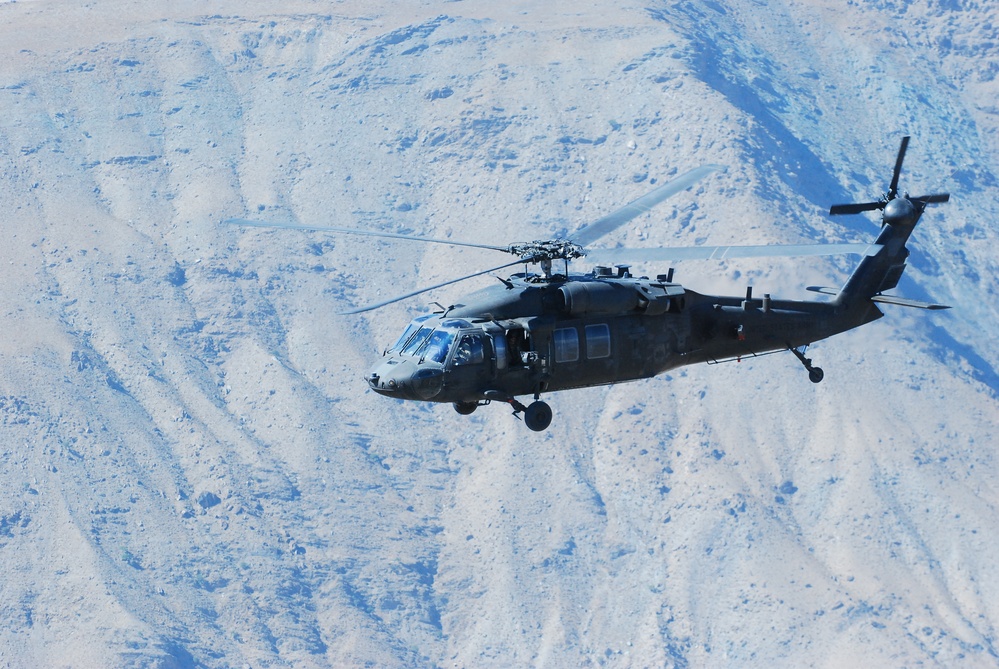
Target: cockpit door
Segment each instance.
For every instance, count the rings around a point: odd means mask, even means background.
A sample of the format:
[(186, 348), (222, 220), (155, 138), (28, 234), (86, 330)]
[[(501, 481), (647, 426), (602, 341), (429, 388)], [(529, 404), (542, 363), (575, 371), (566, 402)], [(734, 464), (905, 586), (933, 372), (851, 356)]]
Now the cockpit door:
[(467, 332), (459, 335), (447, 367), (447, 384), (453, 393), (458, 393), (467, 401), (477, 398), (487, 389), (493, 372), (492, 368), (493, 352), (491, 338), (484, 332)]

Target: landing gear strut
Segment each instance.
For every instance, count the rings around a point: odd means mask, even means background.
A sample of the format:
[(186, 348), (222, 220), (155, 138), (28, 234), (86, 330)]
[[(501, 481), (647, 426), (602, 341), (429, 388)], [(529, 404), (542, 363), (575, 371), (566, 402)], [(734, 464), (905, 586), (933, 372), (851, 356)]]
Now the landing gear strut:
[[(486, 397), (490, 400), (504, 401), (514, 408), (514, 416), (524, 413), (523, 419), (526, 426), (531, 430), (537, 432), (543, 431), (549, 427), (552, 421), (553, 413), (551, 407), (545, 402), (539, 400), (540, 392), (535, 394), (535, 401), (526, 406), (514, 397), (498, 391), (487, 391)], [(455, 404), (456, 411), (459, 406)]]
[(811, 382), (816, 384), (822, 381), (824, 377), (824, 373), (821, 368), (813, 366), (811, 359), (805, 357), (804, 352), (807, 348), (807, 345), (800, 347), (801, 351), (797, 348), (789, 347), (789, 349), (799, 360), (808, 372), (808, 377)]

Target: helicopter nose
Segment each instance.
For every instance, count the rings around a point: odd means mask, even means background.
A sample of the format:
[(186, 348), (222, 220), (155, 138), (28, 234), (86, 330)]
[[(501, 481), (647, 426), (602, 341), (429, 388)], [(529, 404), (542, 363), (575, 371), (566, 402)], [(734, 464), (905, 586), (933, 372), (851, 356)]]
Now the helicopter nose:
[(376, 372), (371, 372), (366, 378), (367, 383), (371, 389), (380, 394), (390, 396), (395, 394), (396, 389), (396, 383), (394, 379), (385, 379)]
[(366, 378), (369, 385), (375, 392), (383, 395), (402, 399), (429, 400), (441, 392), (443, 385), (443, 368), (423, 364), (419, 365), (407, 360), (390, 359), (377, 366)]
[(392, 397), (403, 398), (408, 396), (408, 388), (405, 381), (406, 373), (400, 374), (400, 361), (391, 359), (376, 366), (369, 374), (366, 379), (370, 388), (380, 394)]
[(907, 197), (901, 197), (890, 200), (886, 205), (883, 212), (883, 223), (894, 226), (902, 226), (914, 224), (917, 214), (915, 207)]

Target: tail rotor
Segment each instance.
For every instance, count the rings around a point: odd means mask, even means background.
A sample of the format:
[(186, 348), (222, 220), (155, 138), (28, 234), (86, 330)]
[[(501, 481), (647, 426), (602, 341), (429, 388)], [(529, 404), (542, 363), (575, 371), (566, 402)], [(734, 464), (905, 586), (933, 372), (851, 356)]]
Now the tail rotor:
[(830, 209), (830, 215), (855, 214), (875, 210), (882, 210), (882, 226), (887, 225), (914, 224), (927, 205), (933, 203), (943, 203), (949, 201), (950, 193), (942, 193), (912, 197), (906, 194), (899, 198), (898, 189), (899, 179), (910, 137), (905, 135), (901, 141), (888, 191), (878, 201), (859, 203), (833, 205)]

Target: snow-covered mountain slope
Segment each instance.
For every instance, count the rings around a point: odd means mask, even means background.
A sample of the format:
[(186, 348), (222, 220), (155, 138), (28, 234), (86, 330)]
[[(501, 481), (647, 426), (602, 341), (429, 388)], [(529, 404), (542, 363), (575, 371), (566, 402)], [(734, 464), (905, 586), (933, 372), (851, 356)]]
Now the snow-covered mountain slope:
[[(779, 1), (603, 3), (481, 2), (177, 2), (159, 10), (140, 2), (43, 0), (0, 4), (0, 199), (5, 243), (0, 246), (0, 437), (0, 662), (10, 666), (996, 666), (999, 589), (996, 444), (999, 419), (997, 240), (997, 13), (992, 3)], [(496, 280), (483, 277), (358, 317), (336, 312), (503, 261), (486, 252), (221, 225), (229, 216), (359, 227), (501, 244), (573, 231), (686, 169), (713, 162), (729, 166), (605, 241), (625, 246), (873, 240), (873, 218), (826, 216), (829, 204), (876, 198), (887, 186), (900, 136), (913, 135), (900, 185), (914, 194), (949, 191), (953, 199), (923, 216), (899, 294), (952, 304), (952, 311), (927, 313), (888, 307), (885, 319), (810, 348), (827, 379), (814, 387), (791, 355), (685, 369), (650, 381), (552, 395), (555, 424), (536, 435), (495, 405), (463, 418), (447, 407), (394, 402), (368, 392), (363, 376), (411, 317)], [(846, 258), (679, 264), (676, 278), (695, 290), (804, 298), (806, 284), (839, 285), (856, 261)]]

